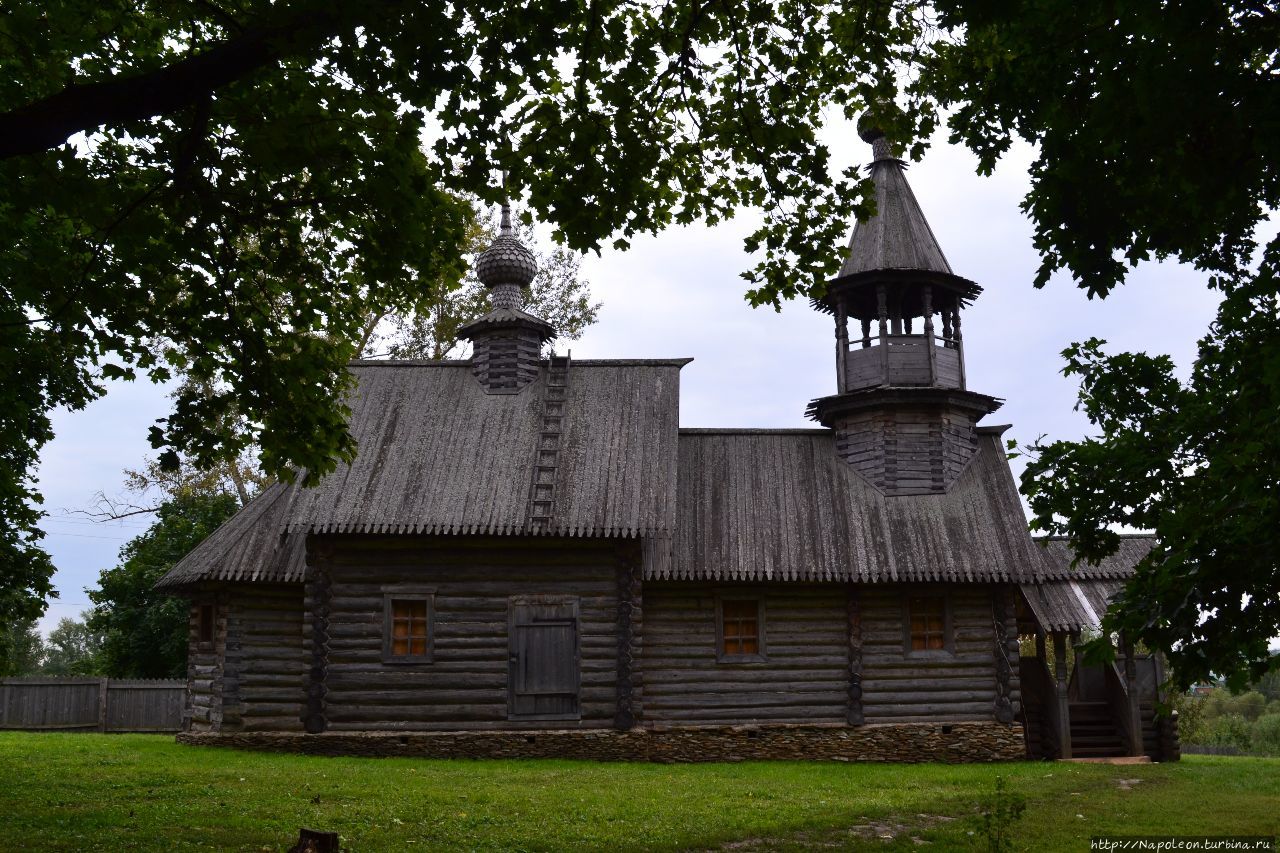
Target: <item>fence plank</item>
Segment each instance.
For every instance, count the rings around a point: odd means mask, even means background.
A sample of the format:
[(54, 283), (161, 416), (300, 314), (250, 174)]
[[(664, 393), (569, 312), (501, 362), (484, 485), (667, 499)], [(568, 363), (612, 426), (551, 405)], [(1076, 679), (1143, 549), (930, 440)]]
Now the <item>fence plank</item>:
[(104, 678), (27, 678), (0, 678), (0, 729), (63, 730), (95, 730), (107, 732), (164, 732), (180, 730), (186, 689), (185, 680), (116, 680)]

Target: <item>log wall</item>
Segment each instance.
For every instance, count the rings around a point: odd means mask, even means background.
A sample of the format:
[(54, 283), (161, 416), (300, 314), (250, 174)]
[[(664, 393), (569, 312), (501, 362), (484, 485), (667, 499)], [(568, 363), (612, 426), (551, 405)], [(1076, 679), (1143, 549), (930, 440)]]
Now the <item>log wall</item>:
[[(947, 595), (951, 617), (953, 648), (948, 652), (910, 653), (904, 627), (904, 599), (909, 593), (926, 590), (924, 585), (875, 585), (862, 587), (863, 707), (866, 723), (964, 721), (994, 720), (997, 697), (996, 637), (993, 586), (955, 584), (928, 588)], [(1008, 693), (1017, 696), (1016, 667)]]
[[(183, 721), (183, 729), (197, 732), (221, 730), (223, 717), (223, 661), (226, 643), (227, 611), (225, 598), (213, 593), (204, 593), (193, 598), (189, 611), (189, 631), (187, 689), (187, 698)], [(199, 642), (200, 607), (206, 604), (213, 604), (215, 608), (215, 626), (213, 643)]]
[[(642, 656), (645, 682), (645, 720), (655, 725), (769, 722), (804, 723), (842, 722), (864, 723), (994, 721), (998, 696), (997, 640), (993, 595), (996, 588), (986, 585), (899, 585), (775, 584), (755, 586), (652, 582), (645, 587), (645, 637)], [(766, 661), (746, 663), (716, 661), (716, 593), (756, 592), (764, 603)], [(953, 649), (942, 653), (909, 654), (903, 620), (905, 596), (927, 588), (945, 593), (950, 606)], [(1003, 694), (1017, 701), (1016, 671)]]
[(306, 661), (303, 645), (303, 590), (300, 584), (278, 585), (257, 584), (238, 588), (228, 594), (225, 659), (223, 665), (223, 730), (266, 731), (300, 730), (305, 696)]
[[(620, 561), (614, 543), (579, 539), (342, 536), (324, 539), (316, 548), (328, 548), (329, 598), (324, 665), (323, 713), (326, 731), (357, 731), (512, 728), (586, 728), (614, 726), (617, 707), (619, 592)], [(510, 650), (508, 632), (509, 598), (518, 595), (576, 596), (579, 601), (579, 639), (581, 663), (580, 720), (509, 720), (507, 690)], [(383, 597), (399, 583), (434, 594), (433, 659), (430, 663), (383, 663)]]
[[(849, 695), (849, 648), (845, 586), (780, 584), (757, 586), (651, 582), (644, 586), (645, 614), (642, 655), (645, 684), (644, 716), (652, 724), (767, 722), (847, 722)], [(761, 662), (718, 663), (716, 652), (716, 591), (758, 592), (764, 604), (764, 639), (768, 659)]]

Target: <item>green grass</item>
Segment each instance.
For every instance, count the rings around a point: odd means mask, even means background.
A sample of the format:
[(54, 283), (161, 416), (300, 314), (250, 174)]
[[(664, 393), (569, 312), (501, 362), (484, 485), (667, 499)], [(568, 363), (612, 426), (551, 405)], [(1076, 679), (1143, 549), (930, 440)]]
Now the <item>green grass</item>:
[(922, 840), (941, 850), (976, 847), (975, 803), (993, 790), (998, 774), (1027, 798), (1028, 809), (1013, 831), (1020, 850), (1086, 850), (1092, 834), (1280, 834), (1280, 760), (1192, 756), (1177, 764), (1124, 766), (1029, 763), (1006, 765), (876, 765), (791, 762), (689, 765), (605, 764), (565, 761), (449, 761), (305, 757), (179, 746), (168, 736), (0, 733), (0, 850), (232, 849), (284, 851), (302, 826), (340, 831), (346, 850), (655, 850), (733, 848), (755, 850), (826, 848), (915, 849)]

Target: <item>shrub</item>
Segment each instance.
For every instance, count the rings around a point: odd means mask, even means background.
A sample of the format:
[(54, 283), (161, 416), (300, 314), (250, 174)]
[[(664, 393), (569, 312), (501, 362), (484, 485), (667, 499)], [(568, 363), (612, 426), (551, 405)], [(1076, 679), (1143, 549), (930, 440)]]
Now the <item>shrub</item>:
[(1251, 725), (1244, 717), (1238, 714), (1226, 714), (1209, 722), (1205, 728), (1204, 737), (1202, 741), (1205, 745), (1234, 747), (1242, 751), (1248, 750), (1251, 745)]
[(1184, 694), (1174, 696), (1171, 704), (1178, 714), (1178, 731), (1180, 740), (1184, 743), (1204, 743), (1205, 729), (1208, 721), (1207, 714), (1207, 703), (1204, 698)]
[(1280, 757), (1280, 714), (1262, 716), (1253, 724), (1251, 750), (1258, 754)]

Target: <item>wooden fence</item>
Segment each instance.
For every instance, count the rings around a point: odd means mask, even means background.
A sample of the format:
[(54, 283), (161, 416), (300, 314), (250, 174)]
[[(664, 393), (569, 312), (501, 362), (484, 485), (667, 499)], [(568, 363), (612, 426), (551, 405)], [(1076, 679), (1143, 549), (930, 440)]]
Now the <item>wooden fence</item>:
[(186, 687), (185, 680), (149, 680), (67, 677), (0, 678), (0, 729), (51, 730), (90, 730), (102, 732), (167, 732), (181, 730)]

